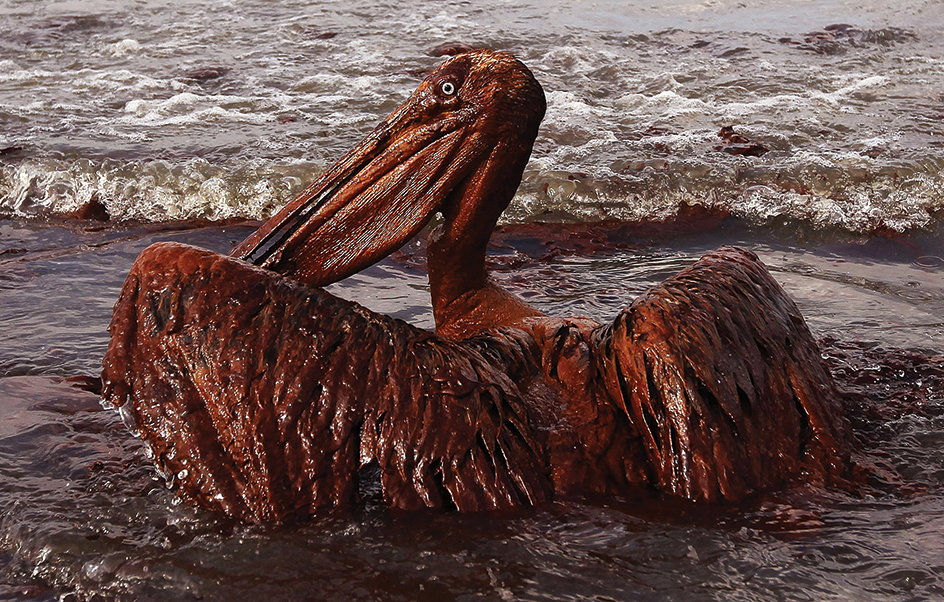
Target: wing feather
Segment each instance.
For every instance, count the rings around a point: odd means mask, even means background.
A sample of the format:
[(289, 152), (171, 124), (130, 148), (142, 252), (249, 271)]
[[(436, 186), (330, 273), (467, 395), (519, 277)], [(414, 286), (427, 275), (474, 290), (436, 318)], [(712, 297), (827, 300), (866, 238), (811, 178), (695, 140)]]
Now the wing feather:
[(451, 507), (470, 512), (539, 503), (550, 495), (547, 470), (516, 388), (473, 347), (459, 345), (238, 260), (181, 244), (160, 243), (144, 251), (130, 272), (110, 325), (112, 340), (104, 361), (105, 400), (129, 412), (162, 469), (175, 476), (179, 494), (199, 505), (248, 522), (276, 521), (354, 502), (359, 468), (376, 460), (386, 502), (398, 508)]
[(612, 324), (596, 332), (598, 388), (607, 392), (610, 402), (627, 416), (642, 442), (649, 465), (650, 480), (660, 489), (690, 499), (738, 499), (753, 491), (776, 487), (803, 473), (822, 480), (839, 479), (848, 466), (853, 445), (848, 424), (842, 416), (839, 395), (799, 310), (752, 252), (725, 247), (649, 291), (620, 314)]

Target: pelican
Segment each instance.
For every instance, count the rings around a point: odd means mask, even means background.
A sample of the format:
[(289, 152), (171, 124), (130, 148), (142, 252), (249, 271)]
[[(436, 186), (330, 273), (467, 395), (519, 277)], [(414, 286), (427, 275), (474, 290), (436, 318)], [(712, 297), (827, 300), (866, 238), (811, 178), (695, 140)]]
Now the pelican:
[[(159, 468), (174, 477), (178, 495), (193, 504), (245, 522), (276, 522), (355, 504), (365, 467), (374, 467), (386, 505), (405, 510), (430, 508), (469, 512), (525, 508), (564, 497), (629, 496), (639, 492), (707, 503), (737, 502), (755, 493), (811, 482), (826, 486), (848, 482), (855, 444), (835, 386), (801, 313), (752, 252), (723, 247), (638, 298), (606, 326), (585, 318), (549, 317), (500, 287), (485, 271), (486, 246), (497, 221), (517, 190), (546, 108), (543, 90), (527, 67), (507, 53), (477, 50), (451, 57), (425, 79), (407, 101), (337, 163), (226, 256), (183, 244), (157, 243), (144, 251), (131, 269), (115, 307), (103, 369), (104, 399), (132, 418)], [(427, 255), (435, 334), (371, 311), (318, 288), (352, 275), (391, 253), (422, 230), (438, 211), (443, 219), (429, 234)]]

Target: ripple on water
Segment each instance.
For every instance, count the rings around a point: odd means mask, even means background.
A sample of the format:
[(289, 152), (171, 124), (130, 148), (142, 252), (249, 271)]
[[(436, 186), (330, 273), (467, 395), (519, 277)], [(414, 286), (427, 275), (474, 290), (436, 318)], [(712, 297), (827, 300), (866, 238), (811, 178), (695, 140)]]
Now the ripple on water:
[[(26, 161), (5, 161), (0, 170), (0, 214), (32, 217), (73, 211), (96, 196), (114, 219), (162, 220), (233, 216), (264, 217), (349, 148), (410, 93), (424, 74), (441, 60), (428, 54), (446, 38), (516, 51), (534, 71), (548, 93), (548, 112), (521, 190), (505, 218), (510, 221), (530, 221), (550, 213), (576, 220), (665, 218), (692, 204), (716, 207), (762, 223), (785, 218), (856, 232), (906, 231), (929, 226), (942, 208), (942, 108), (931, 83), (941, 80), (940, 49), (944, 43), (935, 19), (907, 2), (898, 14), (909, 26), (810, 24), (811, 31), (750, 30), (747, 24), (772, 23), (768, 17), (718, 28), (685, 28), (708, 13), (670, 11), (679, 24), (645, 29), (666, 16), (642, 4), (598, 5), (588, 12), (568, 6), (427, 9), (414, 4), (354, 11), (331, 5), (242, 6), (237, 12), (187, 4), (97, 15), (50, 16), (35, 8), (0, 19), (9, 41), (0, 45), (0, 87), (0, 114), (11, 116), (0, 138), (0, 151), (19, 148)], [(726, 150), (718, 134), (731, 130), (765, 152), (751, 157)], [(802, 3), (788, 3), (778, 26), (810, 21)], [(149, 181), (143, 163), (165, 161), (173, 177)], [(596, 16), (628, 28), (574, 26)], [(240, 173), (254, 165), (261, 188), (246, 185)], [(718, 6), (711, 15), (755, 11)], [(288, 183), (277, 175), (284, 171), (304, 172)], [(395, 25), (413, 33), (404, 38), (389, 31)], [(212, 165), (190, 170), (195, 156)], [(119, 172), (103, 163), (106, 158), (122, 162)], [(570, 15), (566, 24), (547, 15)]]
[[(824, 349), (843, 384), (872, 394), (856, 412), (862, 425), (874, 420), (868, 445), (924, 487), (904, 493), (880, 493), (861, 499), (804, 491), (747, 508), (710, 513), (697, 506), (642, 500), (611, 500), (607, 504), (561, 503), (524, 516), (498, 517), (391, 514), (374, 498), (346, 515), (322, 517), (285, 529), (243, 528), (177, 503), (147, 459), (142, 442), (130, 436), (117, 413), (100, 410), (96, 397), (45, 376), (0, 377), (0, 512), (0, 543), (6, 581), (86, 597), (125, 599), (303, 599), (315, 590), (336, 598), (404, 599), (482, 596), (495, 598), (689, 600), (764, 600), (769, 598), (831, 600), (903, 596), (933, 598), (943, 593), (938, 558), (943, 558), (944, 462), (941, 443), (944, 378), (923, 354), (832, 342)], [(550, 312), (610, 312), (626, 304), (625, 297), (698, 257), (700, 246), (714, 246), (713, 235), (678, 247), (668, 244), (579, 252), (580, 245), (599, 243), (599, 230), (589, 235), (527, 239), (498, 255), (513, 267), (497, 270), (498, 277), (547, 297)], [(429, 310), (421, 264), (405, 252), (340, 287), (340, 293), (413, 312), (413, 319)], [(111, 258), (115, 291), (137, 251), (149, 242), (147, 237), (109, 244), (94, 253)], [(250, 230), (229, 233), (225, 227), (193, 231), (181, 239), (223, 249)], [(41, 230), (34, 236), (20, 233), (24, 246), (85, 236)], [(37, 277), (59, 281), (89, 260), (87, 255), (68, 269), (52, 270), (37, 264)], [(788, 265), (799, 257), (782, 249)], [(108, 312), (97, 318), (103, 329)], [(521, 269), (527, 277), (513, 281)]]

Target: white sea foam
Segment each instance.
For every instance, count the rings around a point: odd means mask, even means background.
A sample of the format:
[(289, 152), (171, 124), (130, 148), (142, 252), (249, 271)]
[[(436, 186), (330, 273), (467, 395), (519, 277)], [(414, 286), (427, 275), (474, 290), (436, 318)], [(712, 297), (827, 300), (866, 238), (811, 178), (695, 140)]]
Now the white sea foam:
[(25, 69), (11, 68), (10, 70), (0, 69), (0, 82), (34, 82), (60, 77), (59, 73), (42, 69)]
[(675, 92), (667, 90), (651, 96), (640, 94), (630, 94), (623, 96), (616, 100), (616, 105), (627, 110), (632, 110), (646, 113), (661, 118), (671, 118), (688, 114), (704, 114), (713, 110), (704, 100), (684, 97)]
[(116, 57), (122, 57), (129, 54), (138, 52), (141, 48), (140, 43), (133, 39), (128, 38), (105, 46), (105, 51)]
[(91, 90), (104, 90), (112, 92), (148, 92), (165, 91), (174, 84), (174, 80), (158, 78), (142, 73), (126, 69), (114, 69), (116, 70), (98, 71), (90, 72), (84, 81), (75, 82), (80, 86), (84, 86)]
[(250, 98), (234, 96), (203, 96), (188, 92), (183, 92), (166, 99), (156, 100), (134, 99), (125, 104), (124, 111), (128, 116), (118, 119), (116, 123), (155, 126), (182, 125), (217, 121), (243, 123), (264, 123), (272, 120), (269, 115), (257, 111), (260, 105), (268, 102), (259, 103)]
[(852, 75), (851, 77), (854, 81), (850, 84), (836, 91), (834, 96), (844, 96), (856, 93), (864, 89), (871, 88), (882, 87), (887, 86), (890, 82), (889, 77), (878, 75), (865, 76), (857, 75)]
[(0, 215), (35, 217), (53, 214), (65, 214), (78, 210), (93, 200), (102, 203), (111, 218), (118, 221), (126, 220), (161, 221), (203, 218), (218, 220), (239, 217), (255, 218), (267, 216), (291, 198), (294, 193), (314, 178), (320, 169), (304, 162), (275, 165), (259, 161), (236, 164), (226, 167), (214, 165), (202, 159), (194, 159), (179, 163), (157, 160), (124, 163), (110, 160), (99, 162), (82, 160), (69, 164), (54, 161), (27, 161), (12, 167), (0, 165)]
[[(192, 217), (263, 216), (307, 182), (311, 173), (341, 155), (413, 90), (421, 74), (442, 61), (428, 52), (445, 41), (498, 46), (518, 53), (543, 84), (548, 110), (523, 185), (508, 219), (533, 219), (551, 210), (583, 219), (618, 217), (632, 219), (670, 215), (684, 202), (719, 206), (760, 221), (786, 217), (854, 230), (919, 227), (940, 207), (941, 141), (944, 136), (936, 87), (944, 73), (937, 30), (831, 33), (800, 36), (722, 28), (648, 28), (635, 20), (622, 27), (586, 28), (572, 6), (550, 5), (536, 22), (534, 8), (493, 2), (484, 7), (394, 6), (339, 12), (333, 5), (269, 6), (257, 12), (212, 5), (179, 5), (180, 20), (143, 12), (133, 27), (108, 28), (94, 19), (8, 27), (22, 34), (21, 53), (0, 49), (0, 114), (5, 124), (0, 151), (0, 213), (22, 215), (72, 211), (95, 197), (118, 219), (166, 220)], [(761, 156), (729, 155), (720, 134), (723, 127), (755, 144)], [(688, 14), (740, 13), (741, 9), (686, 1), (672, 5)], [(637, 5), (642, 22), (657, 23), (670, 17)], [(609, 3), (594, 13), (619, 17), (625, 9)], [(219, 76), (203, 79), (188, 76), (204, 68), (219, 68)]]
[[(625, 163), (616, 162), (592, 174), (580, 173), (580, 167), (618, 141), (602, 138), (533, 158), (526, 172), (522, 188), (503, 219), (510, 221), (532, 220), (550, 212), (561, 212), (579, 220), (616, 219), (637, 220), (663, 218), (673, 215), (682, 204), (714, 206), (757, 222), (788, 218), (811, 223), (817, 227), (837, 227), (856, 232), (870, 232), (879, 229), (902, 231), (929, 226), (934, 213), (944, 209), (944, 157), (937, 159), (938, 173), (930, 173), (926, 164), (888, 168), (870, 158), (855, 154), (834, 155), (802, 152), (766, 167), (745, 157), (727, 157), (727, 162), (654, 158)], [(13, 166), (0, 166), (0, 215), (31, 217), (76, 211), (91, 201), (101, 202), (114, 220), (160, 221), (197, 218), (267, 217), (315, 177), (322, 167), (300, 162), (276, 164), (265, 160), (218, 165), (199, 158), (180, 162), (160, 161), (26, 161)], [(674, 143), (698, 145), (697, 139)]]

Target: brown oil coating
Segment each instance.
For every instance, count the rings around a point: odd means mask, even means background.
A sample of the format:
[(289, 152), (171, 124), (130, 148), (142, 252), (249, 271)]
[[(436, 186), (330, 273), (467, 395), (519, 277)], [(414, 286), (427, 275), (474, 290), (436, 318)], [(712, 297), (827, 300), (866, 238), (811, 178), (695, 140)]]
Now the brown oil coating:
[[(477, 511), (530, 506), (558, 496), (626, 494), (643, 490), (703, 501), (733, 501), (796, 481), (842, 484), (853, 467), (854, 442), (839, 406), (837, 392), (798, 309), (751, 252), (723, 248), (647, 293), (606, 328), (584, 318), (549, 318), (494, 283), (486, 272), (485, 252), (496, 221), (516, 192), (545, 110), (543, 90), (525, 66), (508, 54), (479, 50), (449, 58), (375, 131), (227, 256), (167, 242), (147, 248), (133, 267), (115, 309), (103, 373), (104, 399), (130, 413), (163, 470), (175, 475), (183, 498), (244, 521), (276, 521), (354, 502), (360, 468), (377, 462), (385, 502), (400, 509), (437, 508)], [(440, 211), (444, 219), (428, 238), (427, 257), (436, 335), (335, 298), (317, 287), (339, 280), (390, 254)]]
[[(399, 508), (454, 507), (462, 511), (508, 508), (546, 501), (549, 491), (543, 456), (529, 426), (517, 389), (501, 364), (488, 363), (473, 350), (240, 261), (186, 245), (159, 243), (144, 251), (127, 278), (110, 326), (112, 341), (104, 362), (104, 399), (127, 408), (160, 467), (177, 478), (180, 494), (202, 506), (245, 521), (276, 521), (327, 507), (348, 506), (356, 497), (358, 467), (376, 460), (382, 469), (381, 481), (387, 503)], [(501, 358), (523, 354), (510, 339), (495, 351)]]
[(161, 469), (176, 476), (179, 494), (198, 505), (247, 522), (276, 521), (355, 503), (359, 468), (375, 461), (379, 465), (384, 499), (390, 506), (411, 510), (425, 507), (478, 511), (530, 506), (558, 496), (626, 494), (653, 489), (691, 500), (737, 501), (750, 493), (782, 487), (800, 479), (825, 484), (842, 483), (850, 465), (851, 436), (839, 410), (837, 394), (796, 307), (751, 253), (731, 248), (715, 252), (638, 300), (607, 327), (578, 319), (534, 318), (522, 328), (500, 328), (457, 343), (235, 259), (185, 245), (164, 242), (146, 249), (128, 276), (111, 324), (112, 341), (104, 362), (105, 400), (130, 412)]

